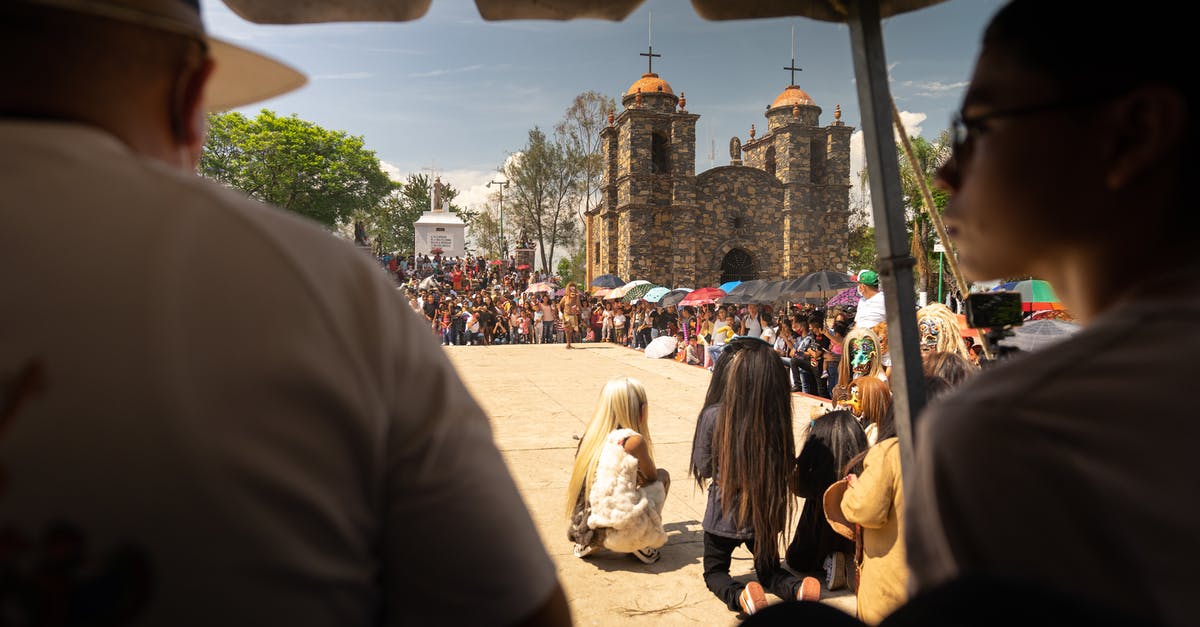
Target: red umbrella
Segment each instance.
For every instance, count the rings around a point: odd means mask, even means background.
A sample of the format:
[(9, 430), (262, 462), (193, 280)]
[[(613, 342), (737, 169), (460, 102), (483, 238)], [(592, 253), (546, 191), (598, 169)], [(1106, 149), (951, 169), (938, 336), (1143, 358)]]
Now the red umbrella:
[(713, 304), (726, 295), (726, 292), (718, 288), (712, 287), (704, 287), (690, 292), (679, 302), (679, 306), (691, 306), (709, 304)]
[(491, 263), (493, 265), (499, 265), (503, 263), (503, 261), (501, 260), (492, 260)]
[(519, 270), (526, 270), (530, 269), (531, 266), (528, 264), (522, 264), (517, 266), (518, 271)]

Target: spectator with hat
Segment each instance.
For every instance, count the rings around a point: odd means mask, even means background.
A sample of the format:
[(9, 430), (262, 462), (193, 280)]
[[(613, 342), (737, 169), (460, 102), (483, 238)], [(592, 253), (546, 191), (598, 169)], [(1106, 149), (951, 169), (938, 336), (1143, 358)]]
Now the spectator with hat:
[(857, 291), (860, 297), (855, 318), (855, 327), (869, 328), (886, 321), (886, 315), (884, 295), (880, 288), (878, 274), (872, 270), (863, 270), (857, 274)]

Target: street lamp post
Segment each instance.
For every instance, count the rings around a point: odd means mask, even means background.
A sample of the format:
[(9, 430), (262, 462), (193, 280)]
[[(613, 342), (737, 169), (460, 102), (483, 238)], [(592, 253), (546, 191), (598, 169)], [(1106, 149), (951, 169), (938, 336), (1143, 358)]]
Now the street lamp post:
[(505, 188), (509, 186), (509, 181), (505, 180), (499, 181), (491, 181), (485, 186), (490, 189), (492, 185), (497, 185), (499, 193), (499, 242), (501, 250), (501, 258), (503, 259), (507, 254), (507, 249), (504, 236), (503, 217), (503, 192)]

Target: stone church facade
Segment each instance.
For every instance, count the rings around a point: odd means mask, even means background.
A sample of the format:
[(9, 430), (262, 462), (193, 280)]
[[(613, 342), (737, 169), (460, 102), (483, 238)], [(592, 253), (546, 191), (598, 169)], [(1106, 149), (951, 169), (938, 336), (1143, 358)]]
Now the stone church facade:
[(585, 215), (588, 280), (609, 272), (628, 280), (643, 279), (668, 287), (714, 286), (729, 280), (793, 278), (817, 270), (845, 270), (848, 262), (850, 138), (853, 129), (840, 122), (840, 106), (831, 125), (819, 127), (820, 108), (797, 85), (788, 86), (766, 110), (767, 131), (758, 137), (752, 124), (749, 140), (743, 145), (737, 137), (730, 142), (731, 164), (695, 174), (696, 122), (700, 116), (686, 111), (686, 97), (675, 95), (669, 84), (654, 73), (646, 73), (622, 97), (623, 109), (600, 134), (605, 166), (601, 203)]

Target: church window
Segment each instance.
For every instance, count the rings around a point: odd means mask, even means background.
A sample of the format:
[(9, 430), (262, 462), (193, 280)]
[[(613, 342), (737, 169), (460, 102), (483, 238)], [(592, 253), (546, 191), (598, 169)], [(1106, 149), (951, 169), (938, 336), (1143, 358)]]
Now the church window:
[(811, 159), (810, 168), (811, 181), (815, 183), (822, 183), (826, 177), (826, 155), (824, 142), (820, 139), (815, 139), (811, 141), (810, 152)]
[(666, 137), (660, 133), (655, 133), (652, 135), (651, 152), (651, 172), (658, 174), (665, 174), (669, 172), (668, 142)]
[(600, 253), (601, 251), (599, 242), (594, 242), (593, 264), (599, 264), (600, 260)]
[(765, 171), (772, 176), (776, 176), (776, 151), (774, 145), (767, 148), (765, 155)]

